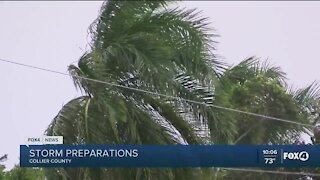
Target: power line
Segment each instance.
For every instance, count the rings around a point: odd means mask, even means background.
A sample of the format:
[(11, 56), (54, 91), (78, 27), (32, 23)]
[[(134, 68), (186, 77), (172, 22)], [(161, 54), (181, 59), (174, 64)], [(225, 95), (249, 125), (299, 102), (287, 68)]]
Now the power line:
[(293, 175), (310, 176), (314, 176), (312, 177), (316, 176), (320, 177), (320, 174), (314, 173), (295, 172), (285, 171), (276, 171), (268, 170), (252, 169), (236, 168), (220, 168), (224, 170), (237, 171), (251, 172), (260, 173), (265, 173), (276, 174), (289, 175)]
[(216, 105), (211, 104), (207, 104), (203, 102), (196, 101), (182, 98), (163, 94), (158, 93), (140, 89), (117, 84), (99, 80), (89, 78), (75, 75), (70, 75), (70, 74), (57, 71), (45, 68), (35, 66), (17, 62), (9, 60), (4, 59), (0, 59), (0, 61), (17, 65), (35, 69), (44, 71), (58, 74), (62, 75), (69, 76), (94, 82), (105, 84), (116, 87), (122, 88), (144, 93), (155, 95), (162, 97), (178, 100), (183, 100), (190, 103), (212, 107), (223, 110), (240, 113), (249, 115), (264, 118), (260, 120), (265, 120), (269, 119), (271, 120), (300, 125), (300, 126), (313, 127), (313, 125), (297, 122), (285, 119), (270, 116), (249, 112), (248, 112), (236, 109), (224, 107)]

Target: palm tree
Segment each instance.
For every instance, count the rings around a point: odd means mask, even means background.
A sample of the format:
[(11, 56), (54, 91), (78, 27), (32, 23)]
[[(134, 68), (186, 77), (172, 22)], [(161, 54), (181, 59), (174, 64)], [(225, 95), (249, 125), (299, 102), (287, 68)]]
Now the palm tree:
[(320, 120), (320, 86), (318, 83), (314, 82), (313, 83), (306, 87), (301, 89), (295, 90), (291, 89), (289, 93), (292, 94), (294, 99), (301, 105), (301, 109), (306, 115), (306, 119), (310, 122), (315, 125), (314, 129), (307, 131), (307, 135), (308, 133), (311, 137), (314, 136), (313, 141), (317, 140), (318, 138), (318, 142), (313, 142), (317, 144), (319, 143), (320, 136), (319, 125), (318, 127)]
[[(259, 62), (257, 58), (250, 58), (233, 67), (226, 69), (226, 65), (216, 60), (214, 52), (214, 35), (208, 27), (207, 18), (202, 18), (197, 11), (177, 8), (170, 9), (166, 1), (108, 1), (103, 4), (99, 18), (89, 27), (92, 38), (91, 49), (80, 58), (77, 65), (69, 65), (69, 71), (73, 78), (75, 86), (83, 92), (83, 96), (74, 99), (64, 105), (47, 130), (47, 135), (63, 135), (65, 144), (217, 144), (243, 144), (290, 143), (295, 140), (298, 134), (306, 129), (298, 126), (280, 122), (270, 121), (264, 121), (260, 118), (224, 111), (202, 104), (211, 104), (288, 119), (304, 122), (308, 121), (307, 115), (292, 94), (287, 92), (284, 73), (277, 67), (273, 67)], [(198, 178), (212, 179), (215, 169), (183, 168), (175, 169), (119, 168), (106, 169), (80, 168), (70, 169), (64, 168), (46, 170), (48, 179), (190, 179)], [(252, 173), (246, 176), (228, 172), (218, 173), (217, 178), (253, 177)], [(179, 99), (184, 98), (203, 103), (197, 104)], [(172, 98), (161, 96), (156, 94), (164, 94), (179, 98)], [(137, 88), (154, 94), (134, 90), (129, 88)]]
[[(319, 108), (319, 88), (314, 84), (303, 89), (295, 91), (289, 88), (286, 82), (285, 73), (283, 73), (279, 67), (271, 66), (265, 61), (261, 62), (258, 58), (250, 57), (236, 65), (227, 69), (221, 77), (219, 82), (216, 86), (215, 93), (216, 98), (215, 102), (219, 105), (240, 110), (282, 118), (306, 124), (311, 124), (313, 118), (312, 116), (313, 112), (318, 112)], [(233, 113), (228, 112), (228, 116), (224, 115), (220, 119), (233, 122), (235, 127), (234, 140), (234, 144), (292, 144), (301, 138), (298, 138), (302, 132), (308, 133), (311, 129), (310, 128), (282, 122), (272, 121), (259, 117), (249, 116), (245, 114)], [(258, 174), (256, 173), (222, 171), (221, 176), (226, 179), (283, 179), (298, 178), (295, 176), (293, 177), (281, 175)], [(298, 171), (301, 169), (276, 169), (279, 171), (283, 170), (288, 171)]]
[[(305, 129), (307, 134), (311, 137), (312, 141), (313, 144), (318, 145), (320, 137), (318, 123), (319, 125), (320, 105), (320, 87), (318, 83), (314, 82), (308, 86), (307, 87), (296, 90), (290, 89), (289, 92), (300, 106), (301, 112), (305, 115), (305, 119), (313, 124), (314, 124), (314, 129)], [(319, 173), (320, 169), (318, 168), (303, 168), (299, 171), (315, 173)], [(316, 180), (320, 179), (319, 177), (312, 177), (312, 179)]]
[[(77, 87), (84, 92), (83, 96), (74, 99), (65, 105), (54, 119), (47, 130), (47, 135), (62, 135), (66, 144), (121, 144), (204, 144), (210, 139), (203, 129), (206, 129), (206, 122), (210, 123), (212, 114), (202, 106), (183, 101), (178, 99), (162, 98), (158, 95), (138, 92), (127, 89), (87, 80), (79, 77), (83, 77), (153, 92), (210, 103), (206, 98), (224, 65), (215, 59), (212, 36), (209, 31), (206, 18), (201, 18), (199, 13), (194, 10), (181, 9), (177, 8), (169, 9), (166, 1), (108, 1), (103, 4), (99, 18), (89, 27), (92, 37), (91, 50), (81, 57), (77, 66), (70, 65), (69, 70)], [(191, 179), (199, 177), (210, 178), (212, 170), (182, 168), (178, 169), (148, 169), (144, 168), (126, 169), (91, 169), (79, 168), (77, 169), (58, 169), (48, 170), (48, 177), (74, 179)], [(178, 81), (183, 77), (192, 79), (191, 84), (196, 86), (192, 91), (188, 85)], [(220, 126), (211, 126), (214, 132), (210, 135), (223, 134), (229, 130), (222, 130)], [(228, 141), (228, 136), (219, 135), (220, 138), (224, 138)], [(199, 124), (202, 125), (199, 131)]]
[[(285, 75), (279, 67), (270, 66), (267, 61), (261, 62), (254, 56), (243, 61), (237, 65), (228, 69), (221, 78), (220, 85), (216, 87), (215, 95), (221, 98), (221, 105), (245, 111), (262, 114), (303, 123), (310, 124), (310, 123), (301, 112), (301, 108), (292, 95), (288, 93)], [(240, 114), (236, 113), (230, 119), (236, 119), (236, 127), (235, 142), (242, 144), (274, 144), (293, 143), (301, 132), (306, 130), (301, 126), (275, 121), (271, 121), (268, 119), (249, 116), (245, 114)], [(241, 136), (241, 139), (236, 139)]]

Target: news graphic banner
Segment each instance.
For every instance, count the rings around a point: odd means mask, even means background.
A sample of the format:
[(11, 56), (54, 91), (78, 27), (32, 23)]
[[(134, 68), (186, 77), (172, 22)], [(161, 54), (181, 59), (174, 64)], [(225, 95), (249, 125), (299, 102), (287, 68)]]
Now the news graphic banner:
[(70, 145), (57, 144), (53, 145), (20, 145), (20, 166), (23, 167), (320, 167), (320, 146), (306, 145)]

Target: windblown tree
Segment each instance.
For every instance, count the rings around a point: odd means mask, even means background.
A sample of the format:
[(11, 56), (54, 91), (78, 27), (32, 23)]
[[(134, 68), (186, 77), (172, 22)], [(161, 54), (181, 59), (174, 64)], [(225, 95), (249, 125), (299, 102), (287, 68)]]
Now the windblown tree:
[(320, 86), (318, 83), (314, 82), (313, 83), (305, 88), (304, 88), (297, 90), (290, 90), (289, 94), (292, 94), (294, 99), (298, 102), (301, 107), (301, 110), (307, 115), (307, 119), (314, 125), (314, 128), (307, 132), (312, 138), (314, 144), (319, 144), (320, 142), (320, 131), (319, 127), (320, 119)]
[[(227, 69), (221, 77), (219, 82), (216, 86), (215, 93), (216, 101), (214, 102), (222, 106), (259, 114), (271, 116), (311, 125), (314, 119), (314, 114), (319, 111), (319, 87), (314, 84), (302, 89), (295, 91), (287, 87), (285, 75), (279, 67), (271, 66), (266, 61), (260, 62), (256, 57), (251, 57), (234, 66)], [(220, 118), (227, 121), (233, 121), (236, 129), (234, 139), (234, 144), (293, 144), (300, 140), (300, 136), (302, 132), (310, 134), (311, 127), (275, 121), (262, 117), (257, 117), (249, 115), (236, 113), (228, 112), (229, 116), (224, 116)], [(228, 179), (276, 179), (280, 180), (300, 178), (299, 176), (255, 173), (241, 172), (221, 171), (220, 173), (223, 178)], [(274, 169), (278, 171), (292, 171), (299, 172), (301, 169), (285, 169)]]
[[(100, 16), (92, 25), (90, 29), (92, 36), (91, 50), (81, 57), (77, 66), (70, 65), (69, 70), (77, 87), (84, 92), (83, 96), (74, 99), (65, 105), (52, 122), (47, 131), (47, 135), (63, 135), (65, 144), (203, 144), (209, 141), (208, 133), (202, 133), (206, 130), (205, 122), (209, 123), (212, 115), (205, 107), (176, 99), (160, 97), (157, 93), (211, 103), (207, 99), (223, 65), (215, 59), (212, 39), (214, 35), (209, 32), (206, 18), (202, 18), (195, 10), (179, 9), (180, 8), (170, 9), (165, 1), (106, 1), (102, 7)], [(48, 177), (54, 179), (62, 178), (73, 179), (129, 179), (180, 179), (193, 179), (199, 177), (210, 179), (211, 170), (195, 169), (122, 169), (118, 168), (110, 169), (58, 169), (48, 170)], [(214, 130), (211, 136), (218, 133), (220, 138), (224, 138), (223, 134), (228, 131), (225, 123), (216, 123), (210, 127)], [(150, 94), (88, 80), (79, 77), (89, 78), (131, 88), (137, 88), (155, 93)], [(179, 81), (179, 78), (190, 78), (193, 89)], [(225, 136), (226, 143), (229, 137)]]
[[(90, 28), (90, 32), (92, 36), (91, 49), (80, 58), (77, 65), (69, 65), (69, 71), (73, 78), (75, 86), (83, 92), (83, 96), (73, 99), (64, 106), (49, 126), (46, 133), (50, 135), (63, 135), (65, 144), (226, 144), (261, 144), (274, 143), (278, 144), (289, 143), (296, 139), (299, 133), (307, 130), (299, 126), (281, 122), (277, 122), (242, 114), (235, 113), (216, 108), (208, 105), (216, 105), (308, 123), (309, 119), (304, 108), (300, 106), (294, 95), (287, 92), (284, 74), (279, 68), (271, 67), (266, 64), (260, 64), (255, 58), (249, 58), (238, 65), (225, 70), (226, 66), (217, 60), (214, 54), (214, 35), (208, 25), (207, 18), (202, 18), (197, 11), (177, 8), (170, 9), (167, 1), (122, 1), (108, 1), (103, 4), (100, 15)], [(126, 168), (95, 169), (91, 168), (57, 168), (47, 170), (47, 179), (194, 179), (212, 179), (214, 172), (216, 178), (254, 177), (252, 173), (247, 175), (220, 171), (216, 174), (213, 169), (187, 168), (170, 169)], [(186, 102), (180, 98), (192, 100)], [(197, 101), (203, 103), (195, 103), (191, 101)], [(131, 88), (141, 89), (136, 91)], [(163, 94), (168, 96), (159, 96)], [(169, 98), (173, 96), (178, 98)]]
[[(315, 82), (310, 85), (304, 88), (296, 90), (290, 90), (289, 93), (293, 95), (293, 97), (299, 104), (301, 108), (301, 111), (306, 115), (306, 119), (314, 125), (314, 129), (306, 129), (306, 133), (310, 136), (312, 140), (312, 144), (317, 145), (319, 145), (320, 141), (319, 125), (320, 121), (320, 85)], [(297, 171), (316, 173), (320, 173), (320, 169), (318, 168), (305, 168), (296, 170)], [(320, 178), (318, 177), (312, 177), (313, 180), (319, 180)], [(300, 140), (300, 143), (304, 144), (304, 140)]]
[[(287, 88), (285, 74), (279, 67), (274, 67), (269, 65), (268, 62), (259, 62), (259, 59), (252, 57), (243, 61), (237, 65), (228, 69), (221, 78), (220, 83), (216, 87), (215, 96), (221, 98), (219, 102), (223, 106), (245, 111), (289, 120), (306, 124), (311, 124), (306, 114), (302, 112), (302, 106), (294, 99), (293, 95), (289, 94)], [(234, 120), (236, 125), (235, 143), (240, 144), (275, 144), (294, 143), (302, 131), (305, 131), (305, 128), (296, 124), (292, 124), (285, 122), (274, 121), (263, 117), (258, 117), (246, 114), (230, 113), (231, 120)]]

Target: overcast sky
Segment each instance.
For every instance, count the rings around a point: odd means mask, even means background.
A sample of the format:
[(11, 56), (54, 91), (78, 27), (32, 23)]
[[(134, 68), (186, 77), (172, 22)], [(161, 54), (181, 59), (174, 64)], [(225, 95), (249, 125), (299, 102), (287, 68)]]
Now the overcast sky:
[[(203, 15), (210, 17), (213, 26), (221, 37), (217, 38), (217, 53), (224, 57), (225, 61), (231, 64), (239, 62), (247, 57), (255, 55), (264, 59), (268, 58), (272, 63), (282, 67), (287, 74), (290, 83), (298, 87), (306, 86), (315, 80), (320, 80), (320, 74), (318, 69), (320, 65), (319, 45), (320, 41), (320, 24), (318, 23), (320, 15), (320, 2), (237, 2), (190, 1), (182, 3), (181, 6), (196, 7), (203, 11)], [(31, 2), (8, 2), (0, 1), (0, 58), (11, 60), (64, 72), (67, 72), (67, 66), (76, 61), (86, 49), (87, 39), (87, 28), (97, 16), (102, 2), (97, 1), (93, 2), (66, 2), (62, 1), (54, 2), (45, 1)], [(80, 94), (76, 91), (70, 78), (63, 76), (17, 66), (0, 62), (0, 81), (1, 85), (0, 92), (0, 154), (9, 154), (9, 159), (6, 164), (10, 168), (18, 162), (19, 150), (19, 145), (24, 143), (26, 137), (42, 135), (48, 125), (64, 104)]]

